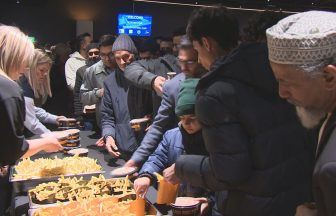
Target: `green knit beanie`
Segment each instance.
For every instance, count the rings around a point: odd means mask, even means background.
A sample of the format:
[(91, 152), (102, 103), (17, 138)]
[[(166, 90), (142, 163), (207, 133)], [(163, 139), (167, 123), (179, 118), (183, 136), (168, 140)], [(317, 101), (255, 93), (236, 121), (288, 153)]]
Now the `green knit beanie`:
[(199, 80), (198, 78), (188, 78), (180, 84), (180, 91), (178, 95), (178, 98), (177, 103), (175, 108), (175, 112), (178, 117), (185, 115), (194, 114), (195, 112), (195, 108), (196, 94), (195, 90)]

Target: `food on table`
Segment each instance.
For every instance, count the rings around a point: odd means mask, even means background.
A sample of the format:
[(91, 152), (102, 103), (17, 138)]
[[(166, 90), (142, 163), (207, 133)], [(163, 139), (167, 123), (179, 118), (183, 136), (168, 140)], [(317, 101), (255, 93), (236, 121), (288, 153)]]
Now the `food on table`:
[(65, 147), (79, 147), (80, 145), (80, 139), (74, 140), (68, 139), (66, 143), (62, 145)]
[(77, 155), (72, 157), (66, 157), (62, 159), (55, 157), (54, 159), (46, 158), (41, 158), (34, 160), (29, 159), (31, 158), (24, 159), (21, 161), (14, 167), (15, 169), (14, 179), (26, 179), (46, 177), (57, 176), (59, 175), (78, 174), (96, 172), (102, 170), (102, 167), (98, 164), (96, 159), (85, 157), (80, 157)]
[(142, 126), (148, 122), (149, 120), (149, 118), (140, 118), (138, 119), (132, 119), (130, 122), (132, 130), (133, 128), (136, 131), (140, 131)]
[(96, 105), (94, 104), (92, 105), (85, 105), (84, 108), (83, 113), (95, 113), (96, 107)]
[(119, 176), (117, 177), (126, 176), (132, 174), (137, 171), (137, 167), (120, 167), (118, 168), (117, 168), (111, 171), (111, 175), (116, 177)]
[(136, 214), (136, 201), (132, 200), (122, 201), (121, 202), (116, 198), (99, 198), (88, 200), (84, 200), (70, 203), (65, 205), (61, 205), (54, 207), (49, 207), (37, 210), (34, 214), (34, 216), (73, 216), (77, 215), (86, 216), (135, 216)]
[(42, 134), (41, 135), (42, 138), (50, 137), (54, 137), (55, 138), (59, 140), (57, 141), (59, 141), (61, 145), (65, 145), (67, 143), (68, 137), (69, 134), (67, 132), (63, 131), (56, 131), (52, 132), (49, 132)]
[(200, 202), (194, 198), (192, 197), (177, 197), (175, 203), (174, 203), (171, 204), (173, 215), (201, 215), (199, 214), (200, 206)]
[(69, 133), (68, 134), (68, 138), (74, 140), (75, 140), (79, 139), (79, 135), (80, 131), (79, 129), (69, 129), (63, 132)]
[(41, 137), (52, 137), (57, 138), (61, 145), (65, 147), (78, 147), (80, 144), (80, 139), (79, 134), (80, 130), (76, 129), (67, 129), (69, 130), (61, 131), (55, 131), (42, 134)]
[(100, 175), (99, 177), (93, 177), (89, 180), (83, 180), (83, 178), (65, 178), (63, 177), (59, 178), (57, 182), (52, 182), (39, 184), (38, 186), (31, 190), (29, 192), (33, 202), (38, 204), (55, 203), (58, 201), (62, 202), (65, 201), (76, 201), (84, 199), (88, 199), (102, 197), (112, 197), (110, 196), (122, 197), (135, 195), (135, 192), (128, 178), (112, 179), (105, 180), (104, 176)]

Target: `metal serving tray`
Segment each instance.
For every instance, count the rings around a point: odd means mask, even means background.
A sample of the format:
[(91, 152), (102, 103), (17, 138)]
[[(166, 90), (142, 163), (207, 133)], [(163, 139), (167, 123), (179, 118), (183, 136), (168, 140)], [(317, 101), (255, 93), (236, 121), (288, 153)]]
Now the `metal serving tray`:
[[(13, 165), (10, 169), (10, 174), (9, 181), (12, 182), (14, 190), (17, 193), (23, 193), (28, 192), (28, 190), (33, 188), (42, 183), (44, 183), (52, 181), (57, 181), (61, 176), (61, 175), (49, 177), (36, 177), (29, 179), (14, 179), (15, 169)], [(85, 173), (64, 175), (64, 177), (82, 177), (85, 179), (91, 178), (93, 176), (98, 176), (105, 173), (106, 172), (102, 170), (100, 171)], [(101, 164), (97, 160), (98, 165), (99, 165), (103, 168)]]
[[(33, 199), (32, 198), (31, 194), (28, 190), (28, 192), (27, 196), (28, 194), (29, 205), (30, 209), (44, 208), (47, 207), (57, 206), (61, 203), (65, 204), (69, 202), (69, 201), (64, 202), (59, 202), (61, 201), (55, 203), (45, 204), (40, 204), (34, 203)], [(92, 177), (88, 176), (83, 177), (84, 180), (88, 180)], [(106, 179), (107, 181), (121, 179), (119, 178), (112, 178), (110, 179)], [(133, 184), (131, 181), (130, 183), (133, 188)], [(131, 196), (130, 194), (129, 196)]]

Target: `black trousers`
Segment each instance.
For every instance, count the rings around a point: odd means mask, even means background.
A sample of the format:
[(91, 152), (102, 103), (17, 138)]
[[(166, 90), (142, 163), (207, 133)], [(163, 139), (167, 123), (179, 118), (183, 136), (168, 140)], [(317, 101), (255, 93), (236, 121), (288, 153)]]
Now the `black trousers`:
[(8, 209), (11, 203), (12, 186), (10, 182), (9, 181), (9, 174), (8, 174), (4, 176), (0, 176), (0, 216), (5, 215), (6, 210)]

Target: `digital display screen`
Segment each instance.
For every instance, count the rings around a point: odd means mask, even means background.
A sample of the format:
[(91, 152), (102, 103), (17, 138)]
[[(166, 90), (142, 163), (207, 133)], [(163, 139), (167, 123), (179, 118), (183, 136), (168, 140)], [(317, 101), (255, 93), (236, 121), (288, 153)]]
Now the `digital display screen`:
[(134, 36), (151, 36), (152, 18), (152, 16), (145, 15), (125, 14), (119, 14), (118, 17), (118, 34), (126, 34)]

